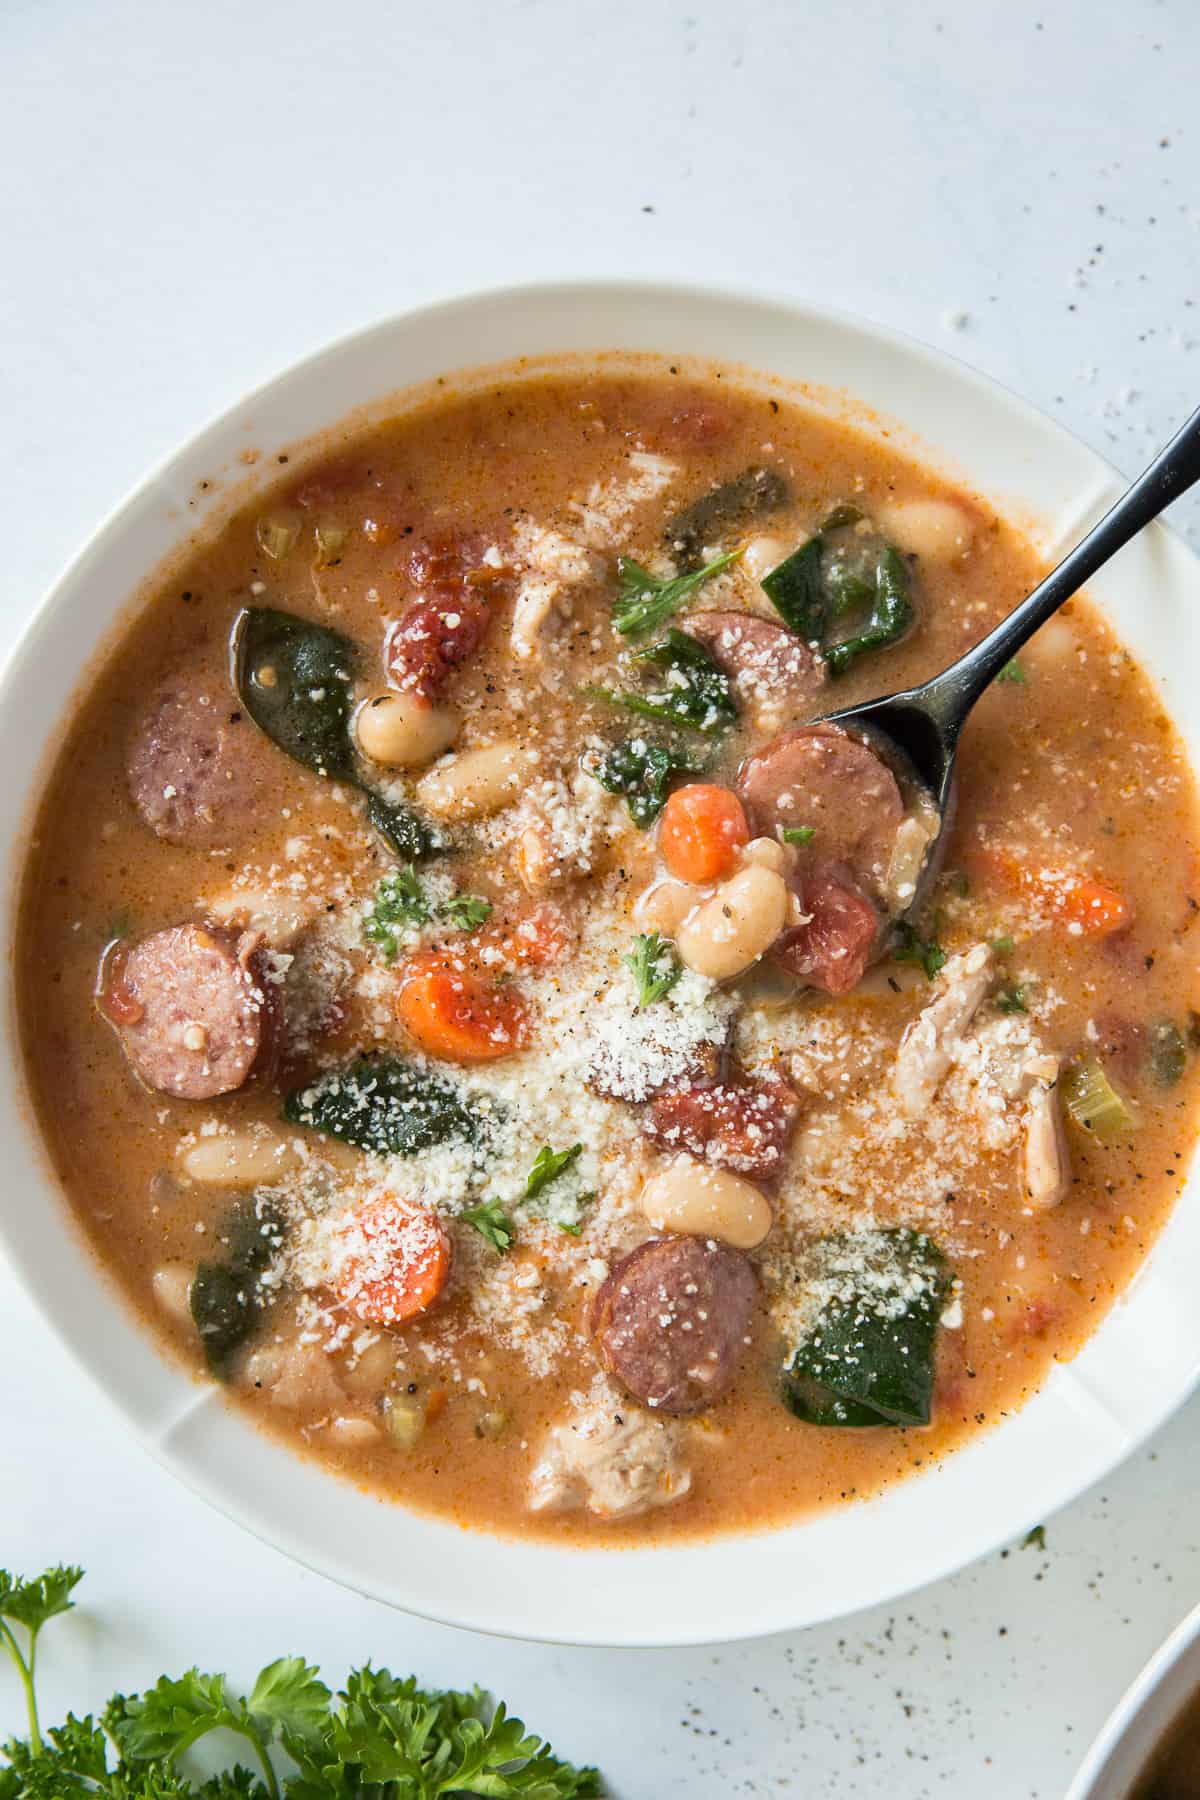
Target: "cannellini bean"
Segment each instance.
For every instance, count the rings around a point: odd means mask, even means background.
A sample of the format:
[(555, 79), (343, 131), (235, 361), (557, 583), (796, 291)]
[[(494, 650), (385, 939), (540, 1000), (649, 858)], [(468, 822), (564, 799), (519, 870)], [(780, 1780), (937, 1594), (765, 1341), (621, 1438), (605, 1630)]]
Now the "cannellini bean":
[(741, 857), (743, 864), (755, 864), (775, 871), (780, 874), (786, 874), (792, 862), (787, 847), (776, 839), (768, 837), (761, 837), (750, 840), (742, 849)]
[(728, 980), (751, 966), (772, 944), (784, 928), (788, 917), (789, 888), (780, 873), (753, 863), (723, 883), (709, 900), (692, 912), (679, 929), (676, 942), (679, 953), (687, 967), (714, 980)]
[(633, 907), (633, 921), (644, 929), (655, 930), (668, 937), (674, 937), (688, 914), (696, 908), (699, 897), (696, 889), (688, 884), (669, 877), (656, 882), (640, 894)]
[(514, 863), (518, 876), (527, 892), (535, 894), (564, 883), (567, 872), (561, 860), (556, 854), (548, 829), (541, 822), (529, 826), (522, 832), (514, 850)]
[(153, 1274), (151, 1286), (155, 1301), (161, 1309), (174, 1323), (191, 1323), (190, 1294), (194, 1270), (188, 1265), (178, 1260), (161, 1265)]
[(440, 818), (466, 820), (489, 816), (517, 802), (536, 765), (537, 758), (534, 753), (512, 744), (500, 743), (459, 753), (444, 760), (423, 777), (417, 789), (421, 805)]
[(180, 1165), (183, 1173), (195, 1182), (249, 1187), (269, 1182), (298, 1168), (304, 1158), (294, 1140), (260, 1127), (228, 1130), (215, 1136), (201, 1138), (180, 1155)]
[(886, 501), (875, 509), (874, 520), (880, 531), (900, 549), (931, 563), (952, 561), (966, 554), (971, 548), (974, 536), (974, 522), (965, 509), (951, 502), (939, 500)]
[(461, 714), (452, 706), (427, 704), (415, 695), (386, 690), (366, 698), (355, 715), (354, 728), (359, 750), (370, 760), (389, 767), (412, 767), (428, 764), (448, 749), (456, 740), (462, 725)]
[(793, 547), (780, 537), (766, 534), (753, 536), (745, 545), (740, 565), (752, 579), (759, 582), (788, 557)]
[(277, 893), (263, 889), (231, 889), (201, 903), (213, 922), (262, 933), (271, 949), (288, 950), (316, 918), (316, 908), (311, 902), (286, 893)]
[(378, 1441), (380, 1434), (378, 1427), (369, 1420), (359, 1417), (340, 1417), (333, 1420), (327, 1428), (327, 1436), (340, 1447), (348, 1449), (361, 1448)]
[(375, 1399), (389, 1384), (395, 1373), (399, 1346), (393, 1338), (384, 1335), (365, 1347), (355, 1360), (352, 1367), (347, 1367), (341, 1374), (342, 1385), (350, 1396), (357, 1400)]
[(716, 1238), (736, 1248), (749, 1249), (761, 1243), (772, 1229), (773, 1217), (769, 1202), (758, 1188), (740, 1176), (681, 1154), (646, 1181), (639, 1201), (647, 1222), (657, 1229)]

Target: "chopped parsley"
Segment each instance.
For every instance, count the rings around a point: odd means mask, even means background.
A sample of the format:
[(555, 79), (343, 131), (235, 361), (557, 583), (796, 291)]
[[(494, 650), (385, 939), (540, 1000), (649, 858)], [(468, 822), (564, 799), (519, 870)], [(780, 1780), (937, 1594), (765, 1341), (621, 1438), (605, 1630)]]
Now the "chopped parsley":
[(1027, 685), (1027, 677), (1019, 661), (1015, 657), (1001, 669), (995, 678), (996, 682), (1004, 682), (1019, 685)]
[(794, 827), (783, 827), (781, 836), (785, 843), (800, 846), (804, 846), (810, 843), (816, 835), (815, 828), (808, 826), (798, 826)]
[(511, 1220), (499, 1202), (494, 1200), (482, 1202), (463, 1211), (460, 1216), (463, 1220), (472, 1225), (491, 1246), (501, 1254), (507, 1253), (515, 1239), (515, 1229)]
[(996, 996), (996, 1006), (1002, 1014), (1022, 1014), (1028, 1011), (1026, 991), (1023, 985), (1016, 983), (1011, 983), (1000, 989)]
[(579, 1142), (561, 1152), (554, 1152), (548, 1144), (539, 1150), (526, 1181), (525, 1199), (534, 1198), (572, 1166), (582, 1154), (583, 1144)]
[(480, 896), (459, 893), (454, 895), (443, 904), (439, 910), (441, 916), (460, 929), (473, 930), (487, 922), (493, 911), (492, 903)]
[(1005, 934), (993, 940), (991, 947), (996, 954), (1003, 957), (1011, 955), (1015, 947), (1014, 940), (1011, 935)]
[(1040, 1524), (1031, 1529), (1026, 1535), (1021, 1544), (1021, 1549), (1034, 1548), (1045, 1551), (1046, 1547), (1046, 1527)]
[(614, 627), (623, 637), (640, 636), (664, 623), (686, 599), (706, 582), (738, 560), (742, 553), (740, 548), (721, 554), (706, 565), (689, 573), (665, 579), (658, 577), (631, 558), (622, 556), (618, 560), (619, 596), (612, 615)]
[(687, 749), (666, 743), (656, 742), (639, 736), (611, 746), (597, 762), (583, 764), (608, 792), (625, 797), (631, 819), (642, 829), (647, 829), (657, 818), (666, 804), (668, 785), (676, 774), (701, 772), (704, 763), (694, 759)]
[(936, 940), (923, 940), (912, 925), (901, 919), (895, 926), (895, 942), (892, 952), (893, 960), (902, 963), (913, 964), (922, 968), (927, 978), (932, 980), (947, 962), (947, 953)]
[(429, 922), (432, 917), (432, 909), (424, 889), (414, 869), (406, 866), (382, 878), (377, 887), (373, 907), (363, 918), (363, 934), (369, 941), (380, 946), (388, 963), (393, 961), (398, 953), (402, 936), (409, 930)]
[(638, 1010), (643, 1009), (664, 997), (679, 979), (682, 969), (675, 955), (673, 946), (656, 931), (638, 936), (634, 941), (632, 952), (622, 960), (631, 971), (638, 990)]

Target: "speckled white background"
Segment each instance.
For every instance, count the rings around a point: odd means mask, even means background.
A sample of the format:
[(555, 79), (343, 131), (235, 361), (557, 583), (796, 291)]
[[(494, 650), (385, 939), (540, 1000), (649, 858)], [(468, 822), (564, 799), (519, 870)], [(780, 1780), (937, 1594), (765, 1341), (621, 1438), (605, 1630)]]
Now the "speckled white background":
[[(0, 647), (65, 561), (141, 472), (243, 389), (344, 329), (450, 290), (535, 276), (638, 273), (741, 281), (846, 306), (953, 349), (1048, 410), (1131, 473), (1200, 398), (1200, 132), (1195, 111), (1200, 15), (1194, 0), (954, 0), (859, 0), (848, 9), (813, 0), (586, 0), (204, 0), (0, 0)], [(90, 1702), (196, 1660), (243, 1676), (274, 1653), (301, 1648), (335, 1673), (369, 1655), (437, 1682), (489, 1684), (572, 1754), (601, 1761), (621, 1799), (722, 1795), (1060, 1797), (1090, 1735), (1146, 1655), (1200, 1595), (1199, 1404), (1105, 1486), (1050, 1523), (1046, 1552), (1015, 1549), (892, 1608), (841, 1625), (728, 1650), (624, 1654), (510, 1645), (408, 1620), (306, 1575), (203, 1508), (130, 1445), (0, 1267), (0, 1560), (30, 1569), (59, 1556), (87, 1564), (86, 1610), (47, 1641), (47, 1710)], [(18, 1721), (15, 1692), (0, 1675), (0, 1729)], [(1176, 520), (1200, 543), (1200, 501), (1191, 499)]]

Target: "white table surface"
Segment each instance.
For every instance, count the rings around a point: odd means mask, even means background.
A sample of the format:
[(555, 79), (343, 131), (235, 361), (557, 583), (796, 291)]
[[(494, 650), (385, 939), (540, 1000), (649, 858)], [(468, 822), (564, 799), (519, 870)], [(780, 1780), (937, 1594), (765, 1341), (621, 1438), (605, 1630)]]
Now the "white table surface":
[[(1131, 473), (1200, 397), (1200, 316), (1194, 303), (1200, 236), (1200, 133), (1193, 96), (1200, 35), (1196, 0), (967, 0), (826, 6), (819, 0), (439, 0), (204, 0), (0, 0), (0, 649), (68, 556), (146, 468), (242, 390), (338, 332), (439, 293), (537, 276), (638, 273), (742, 281), (846, 306), (951, 348), (1040, 404)], [(203, 1507), (135, 1448), (0, 1267), (0, 1561), (31, 1571), (58, 1557), (86, 1563), (85, 1611), (48, 1638), (44, 1681), (51, 1715), (196, 1661), (244, 1676), (276, 1653), (301, 1649), (336, 1674), (367, 1655), (440, 1684), (488, 1684), (568, 1752), (601, 1761), (622, 1800), (673, 1795), (925, 1796), (1060, 1796), (1091, 1734), (1145, 1656), (1200, 1595), (1200, 1407), (1194, 1404), (1145, 1453), (1049, 1525), (1047, 1551), (1013, 1549), (902, 1604), (829, 1627), (742, 1648), (630, 1654), (515, 1645), (421, 1623), (344, 1592), (294, 1567)], [(0, 1730), (19, 1721), (15, 1687), (0, 1673)], [(1176, 509), (1197, 542), (1200, 505)]]

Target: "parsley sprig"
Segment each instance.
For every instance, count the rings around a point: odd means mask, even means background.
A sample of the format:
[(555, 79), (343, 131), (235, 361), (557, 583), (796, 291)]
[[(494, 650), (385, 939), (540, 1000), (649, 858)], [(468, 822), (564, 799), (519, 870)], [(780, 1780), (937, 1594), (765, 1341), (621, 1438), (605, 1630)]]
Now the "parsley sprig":
[(665, 579), (658, 577), (631, 558), (622, 556), (618, 561), (619, 596), (612, 615), (614, 628), (623, 636), (636, 637), (656, 628), (675, 613), (685, 600), (705, 583), (738, 560), (742, 553), (740, 548), (719, 555), (709, 563), (690, 573)]
[(896, 962), (913, 964), (922, 968), (927, 978), (932, 980), (947, 962), (947, 953), (936, 939), (923, 940), (909, 921), (901, 920), (895, 925), (895, 940), (891, 955)]
[[(490, 1796), (494, 1800), (580, 1800), (603, 1793), (597, 1771), (568, 1764), (500, 1704), (493, 1709), (481, 1691), (423, 1691), (415, 1681), (368, 1666), (351, 1671), (344, 1689), (335, 1696), (302, 1657), (284, 1657), (261, 1670), (248, 1697), (236, 1696), (224, 1676), (193, 1669), (178, 1677), (163, 1677), (141, 1696), (114, 1695), (101, 1717), (68, 1715), (65, 1723), (42, 1734), (33, 1687), (37, 1636), (44, 1622), (73, 1606), (70, 1596), (83, 1574), (78, 1568), (56, 1568), (29, 1582), (0, 1571), (0, 1637), (26, 1688), (29, 1734), (0, 1746), (0, 1800), (66, 1800), (67, 1796), (97, 1795), (102, 1800), (355, 1800), (439, 1800), (452, 1795)], [(232, 1733), (250, 1751), (256, 1769), (236, 1764), (207, 1779), (193, 1779), (185, 1765), (194, 1746), (216, 1731)]]
[(493, 910), (492, 903), (479, 896), (457, 892), (435, 908), (414, 868), (410, 864), (384, 876), (378, 884), (372, 908), (363, 916), (363, 933), (367, 940), (378, 945), (389, 963), (395, 960), (405, 933), (431, 922), (436, 915), (462, 930), (472, 930), (487, 922)]
[(676, 957), (673, 946), (655, 930), (635, 938), (631, 954), (622, 959), (632, 973), (638, 992), (637, 1006), (640, 1010), (658, 1001), (666, 995), (679, 979), (682, 969)]
[(488, 1243), (501, 1254), (505, 1254), (515, 1240), (516, 1232), (512, 1221), (499, 1201), (492, 1200), (482, 1202), (464, 1210), (461, 1215), (462, 1219), (473, 1226)]
[(525, 1192), (525, 1199), (534, 1198), (575, 1163), (582, 1153), (583, 1145), (580, 1141), (564, 1151), (556, 1152), (548, 1145), (544, 1145), (539, 1151), (527, 1177)]

